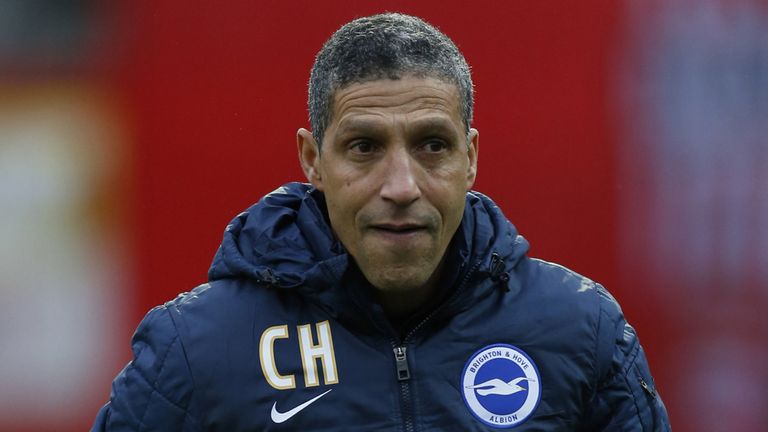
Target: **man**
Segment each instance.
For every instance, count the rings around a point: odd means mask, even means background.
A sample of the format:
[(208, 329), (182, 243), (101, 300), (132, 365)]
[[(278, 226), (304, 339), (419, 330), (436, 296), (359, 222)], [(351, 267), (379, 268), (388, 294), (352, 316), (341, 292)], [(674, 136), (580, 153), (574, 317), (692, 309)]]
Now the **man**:
[(134, 359), (115, 379), (110, 401), (100, 412), (92, 430), (223, 431), (298, 430), (465, 431), (504, 428), (555, 431), (669, 430), (668, 420), (633, 328), (626, 323), (616, 302), (603, 287), (562, 267), (525, 256), (528, 244), (487, 196), (470, 191), (477, 173), (478, 131), (470, 127), (474, 94), (468, 66), (452, 41), (419, 18), (397, 14), (385, 14), (355, 20), (338, 30), (321, 49), (311, 73), (309, 103), (312, 132), (301, 128), (297, 135), (300, 163), (311, 184), (290, 183), (273, 192), (230, 223), (209, 273), (209, 282), (149, 312), (133, 338)]

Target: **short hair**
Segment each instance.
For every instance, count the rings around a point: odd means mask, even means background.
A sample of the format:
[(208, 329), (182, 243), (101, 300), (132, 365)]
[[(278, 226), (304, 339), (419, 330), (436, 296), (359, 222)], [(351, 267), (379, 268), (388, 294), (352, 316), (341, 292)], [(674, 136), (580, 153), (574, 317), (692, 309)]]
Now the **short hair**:
[(408, 75), (437, 78), (456, 85), (459, 95), (459, 108), (466, 131), (469, 132), (473, 111), (473, 86), (469, 67), (464, 57), (453, 42), (436, 28), (419, 18), (398, 13), (386, 13), (356, 19), (339, 28), (326, 42), (317, 55), (310, 76), (308, 101), (310, 121), (314, 137), (320, 147), (333, 110), (333, 99), (336, 92), (348, 85), (387, 78), (395, 80)]

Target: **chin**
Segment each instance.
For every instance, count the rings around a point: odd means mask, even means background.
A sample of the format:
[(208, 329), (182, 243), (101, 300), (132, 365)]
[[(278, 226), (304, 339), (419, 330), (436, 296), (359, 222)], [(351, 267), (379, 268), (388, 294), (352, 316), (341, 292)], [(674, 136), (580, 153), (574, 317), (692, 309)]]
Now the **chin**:
[(431, 272), (427, 272), (423, 270), (411, 269), (398, 268), (384, 269), (378, 268), (369, 275), (364, 272), (365, 276), (373, 286), (379, 290), (390, 292), (407, 292), (416, 290), (425, 286), (429, 279)]

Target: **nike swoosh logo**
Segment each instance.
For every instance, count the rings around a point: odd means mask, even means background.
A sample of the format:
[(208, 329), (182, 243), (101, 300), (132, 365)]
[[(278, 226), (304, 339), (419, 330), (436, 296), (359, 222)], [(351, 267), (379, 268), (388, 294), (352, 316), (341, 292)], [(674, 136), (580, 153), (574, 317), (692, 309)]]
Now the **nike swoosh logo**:
[(274, 403), (271, 412), (271, 418), (274, 423), (282, 423), (288, 420), (311, 404), (313, 403), (331, 391), (333, 389), (330, 389), (325, 392), (305, 402), (286, 412), (282, 413), (277, 411), (276, 406), (277, 402)]

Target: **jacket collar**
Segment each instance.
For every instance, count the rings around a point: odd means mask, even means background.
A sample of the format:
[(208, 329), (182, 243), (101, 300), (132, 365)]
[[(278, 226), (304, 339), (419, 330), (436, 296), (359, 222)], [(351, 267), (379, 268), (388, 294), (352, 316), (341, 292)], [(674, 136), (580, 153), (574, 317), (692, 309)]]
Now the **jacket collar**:
[[(215, 256), (209, 271), (209, 280), (244, 278), (279, 289), (296, 289), (303, 295), (314, 298), (324, 307), (336, 312), (349, 304), (343, 291), (335, 288), (339, 286), (350, 262), (345, 248), (335, 237), (329, 225), (323, 194), (310, 185), (301, 183), (288, 183), (267, 195), (254, 205), (236, 217), (226, 228), (223, 240)], [(463, 307), (470, 307), (476, 298), (484, 297), (492, 286), (501, 286), (508, 290), (516, 290), (520, 288), (513, 269), (528, 250), (528, 243), (505, 217), (495, 203), (483, 194), (475, 191), (468, 193), (462, 222), (448, 252), (452, 267), (459, 270), (442, 282), (452, 289), (459, 288), (464, 292), (457, 296), (447, 295)], [(497, 284), (476, 284), (475, 278), (492, 279)], [(473, 288), (461, 287), (462, 283)]]

